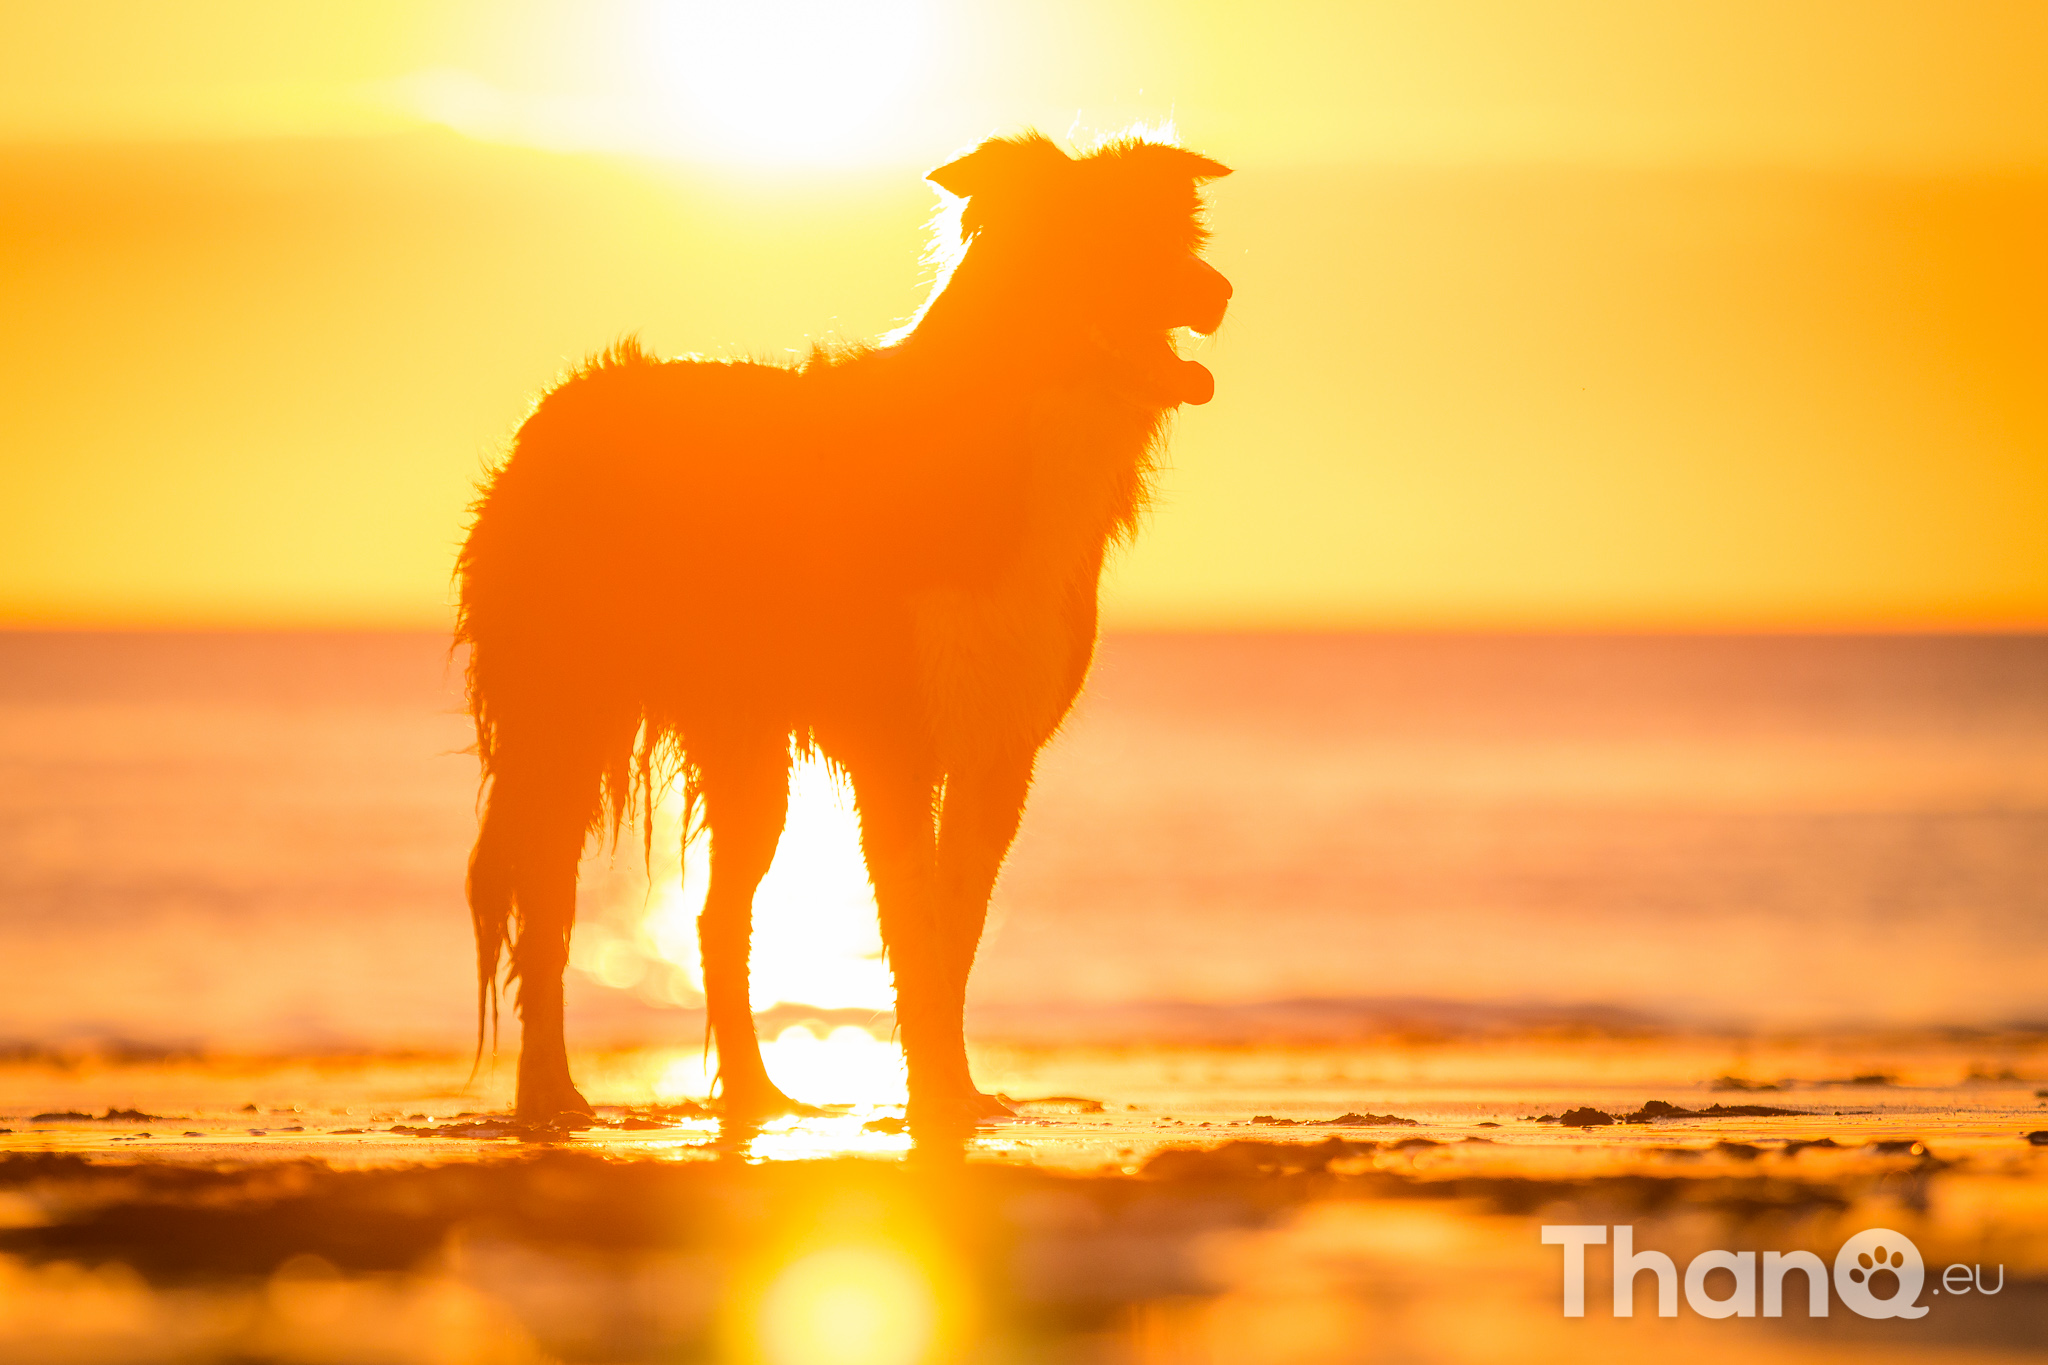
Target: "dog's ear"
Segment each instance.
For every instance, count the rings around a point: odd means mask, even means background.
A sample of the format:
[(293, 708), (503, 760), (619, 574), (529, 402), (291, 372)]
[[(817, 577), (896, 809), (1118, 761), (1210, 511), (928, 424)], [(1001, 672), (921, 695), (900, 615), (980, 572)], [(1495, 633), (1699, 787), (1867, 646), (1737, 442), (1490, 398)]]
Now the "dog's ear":
[(1232, 174), (1232, 168), (1214, 160), (1173, 144), (1139, 139), (1131, 139), (1111, 145), (1107, 150), (1126, 163), (1147, 166), (1149, 174), (1163, 178), (1184, 178), (1198, 184)]
[(995, 196), (1008, 199), (1041, 185), (1072, 161), (1049, 139), (1034, 131), (1016, 138), (990, 138), (970, 152), (930, 172), (927, 179), (957, 197)]
[(1187, 174), (1198, 183), (1227, 176), (1233, 173), (1233, 169), (1210, 158), (1182, 149), (1177, 149), (1184, 159), (1183, 164)]

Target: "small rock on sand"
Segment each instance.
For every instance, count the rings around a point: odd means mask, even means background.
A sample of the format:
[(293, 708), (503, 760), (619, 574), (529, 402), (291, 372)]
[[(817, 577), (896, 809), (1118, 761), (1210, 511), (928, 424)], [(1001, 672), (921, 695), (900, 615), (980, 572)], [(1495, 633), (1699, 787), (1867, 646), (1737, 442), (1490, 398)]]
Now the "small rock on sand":
[(1822, 1137), (1817, 1139), (1807, 1140), (1788, 1140), (1780, 1151), (1782, 1155), (1793, 1156), (1804, 1150), (1811, 1148), (1838, 1149), (1840, 1145), (1832, 1137)]
[(1389, 1114), (1379, 1114), (1350, 1112), (1330, 1120), (1312, 1121), (1315, 1126), (1419, 1126), (1419, 1121)]
[(1643, 1123), (1661, 1119), (1716, 1117), (1764, 1117), (1795, 1116), (1803, 1111), (1760, 1105), (1724, 1105), (1717, 1103), (1702, 1110), (1685, 1109), (1660, 1100), (1650, 1100), (1637, 1112), (1622, 1117), (1620, 1121), (1626, 1123)]

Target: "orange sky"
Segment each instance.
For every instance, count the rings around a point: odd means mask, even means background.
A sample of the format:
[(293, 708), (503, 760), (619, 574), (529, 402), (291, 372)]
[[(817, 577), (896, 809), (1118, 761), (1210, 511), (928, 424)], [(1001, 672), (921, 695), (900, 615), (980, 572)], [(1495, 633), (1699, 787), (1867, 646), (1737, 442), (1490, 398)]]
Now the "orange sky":
[(1239, 286), (1234, 318), (1201, 353), (1219, 378), (1218, 401), (1182, 417), (1161, 509), (1110, 585), (1111, 621), (1128, 626), (2005, 627), (2048, 624), (2048, 10), (2038, 5), (1829, 4), (933, 5), (913, 0), (711, 8), (662, 3), (141, 4), (7, 5), (0, 92), (0, 620), (23, 624), (441, 624), (468, 482), (563, 361), (636, 328), (658, 349), (776, 351), (893, 326), (919, 299), (924, 167), (988, 130), (1034, 122), (1058, 134), (1172, 116), (1188, 141), (1240, 168), (1216, 189), (1214, 257)]

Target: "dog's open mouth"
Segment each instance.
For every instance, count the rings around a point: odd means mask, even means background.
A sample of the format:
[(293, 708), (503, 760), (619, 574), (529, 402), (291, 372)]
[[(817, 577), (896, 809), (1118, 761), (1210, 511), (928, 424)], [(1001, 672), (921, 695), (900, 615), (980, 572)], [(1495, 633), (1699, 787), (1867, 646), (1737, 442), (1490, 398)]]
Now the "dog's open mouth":
[(1215, 385), (1212, 373), (1198, 362), (1181, 358), (1176, 352), (1171, 333), (1159, 333), (1120, 342), (1104, 337), (1098, 340), (1113, 362), (1122, 386), (1134, 397), (1150, 405), (1169, 407), (1185, 404), (1199, 405), (1208, 403), (1214, 396)]
[(1163, 349), (1162, 387), (1171, 387), (1173, 394), (1172, 402), (1199, 405), (1208, 403), (1214, 397), (1215, 385), (1213, 376), (1207, 368), (1198, 362), (1178, 357), (1169, 341)]

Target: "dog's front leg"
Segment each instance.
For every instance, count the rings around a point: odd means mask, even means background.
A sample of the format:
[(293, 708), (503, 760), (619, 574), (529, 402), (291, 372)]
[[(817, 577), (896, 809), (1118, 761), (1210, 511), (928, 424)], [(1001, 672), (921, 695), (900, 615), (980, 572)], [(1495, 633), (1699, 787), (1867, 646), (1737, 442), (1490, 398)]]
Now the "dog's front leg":
[(959, 1057), (958, 1078), (960, 1088), (953, 1101), (975, 1117), (1002, 1116), (1012, 1112), (1000, 1100), (977, 1089), (969, 1074), (964, 1041), (965, 990), (984, 928), (993, 886), (1020, 824), (1033, 772), (1035, 753), (1028, 752), (979, 757), (947, 774), (941, 811), (937, 866), (938, 974), (944, 994), (941, 1006), (945, 1052)]
[(934, 779), (894, 755), (860, 756), (841, 749), (836, 752), (855, 786), (863, 850), (878, 906), (881, 931), (895, 983), (897, 1022), (909, 1073), (909, 1118), (918, 1127), (938, 1119), (944, 1127), (958, 1126), (958, 1095), (972, 1089), (957, 1026), (948, 1027), (947, 956), (938, 913), (934, 803), (937, 787)]

